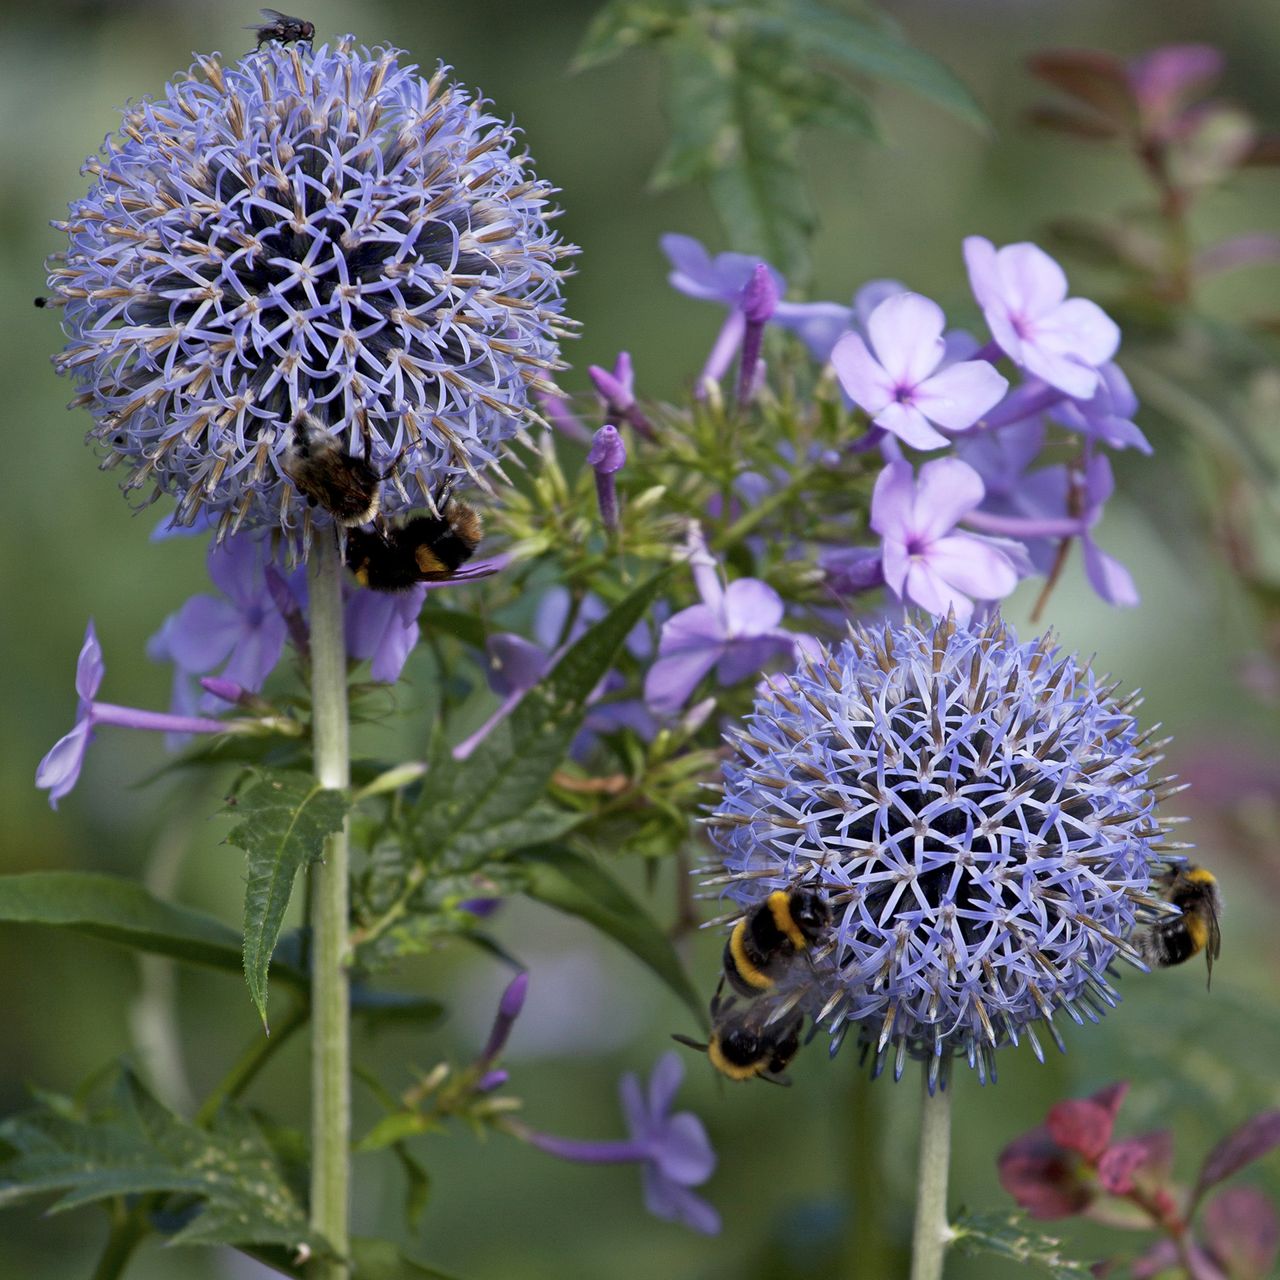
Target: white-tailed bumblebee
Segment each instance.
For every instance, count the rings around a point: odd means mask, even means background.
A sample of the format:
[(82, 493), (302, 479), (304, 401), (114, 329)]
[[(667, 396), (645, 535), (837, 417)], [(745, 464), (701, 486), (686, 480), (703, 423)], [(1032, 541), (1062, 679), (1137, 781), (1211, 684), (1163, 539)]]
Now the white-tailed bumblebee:
[(1168, 872), (1158, 880), (1159, 895), (1182, 911), (1180, 915), (1163, 918), (1143, 928), (1135, 938), (1142, 958), (1153, 967), (1169, 967), (1182, 963), (1203, 951), (1211, 980), (1212, 967), (1220, 952), (1221, 938), (1220, 932), (1221, 896), (1215, 877), (1203, 867), (1189, 862)]
[(744, 1081), (759, 1078), (782, 1086), (791, 1083), (783, 1074), (798, 1051), (805, 1014), (794, 1009), (779, 1013), (777, 1001), (761, 998), (742, 1005), (732, 998), (724, 1003), (718, 994), (711, 1004), (712, 1023), (709, 1042), (701, 1043), (681, 1035), (672, 1037), (678, 1042), (705, 1053), (716, 1070), (731, 1080)]
[(311, 506), (321, 506), (340, 525), (350, 527), (366, 524), (377, 515), (381, 505), (381, 483), (386, 477), (375, 470), (366, 458), (354, 456), (346, 448), (339, 437), (311, 414), (303, 411), (291, 423), (292, 438), (281, 459), (281, 468)]
[(360, 584), (375, 591), (394, 592), (407, 590), (420, 582), (442, 581), (454, 577), (474, 552), (483, 535), (482, 519), (472, 507), (447, 497), (437, 502), (440, 515), (421, 515), (385, 530), (352, 530), (347, 537), (346, 562)]
[(268, 41), (275, 40), (285, 43), (301, 41), (311, 41), (315, 33), (314, 24), (309, 20), (292, 17), (272, 8), (261, 8), (260, 13), (265, 22), (246, 28), (255, 31), (259, 48)]
[(812, 947), (831, 925), (831, 910), (825, 894), (817, 890), (799, 887), (788, 890), (775, 890), (737, 922), (726, 943), (723, 955), (724, 976), (738, 994), (750, 997), (771, 991), (797, 954)]

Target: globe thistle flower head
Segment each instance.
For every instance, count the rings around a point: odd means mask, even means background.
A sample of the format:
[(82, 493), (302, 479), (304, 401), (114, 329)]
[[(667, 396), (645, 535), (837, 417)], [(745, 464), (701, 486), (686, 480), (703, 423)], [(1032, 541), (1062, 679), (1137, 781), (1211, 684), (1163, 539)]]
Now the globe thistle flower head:
[(851, 1027), (874, 1058), (876, 1075), (892, 1060), (896, 1079), (908, 1058), (928, 1058), (930, 1087), (946, 1079), (955, 1056), (963, 1055), (984, 1081), (995, 1076), (994, 1051), (1025, 1036), (1042, 1058), (1038, 1024), (1063, 1048), (1054, 1015), (1094, 1020), (1118, 999), (1107, 970), (1118, 957), (1142, 967), (1130, 935), (1169, 910), (1150, 889), (1151, 876), (1173, 861), (1154, 807), (1167, 790), (1150, 776), (1163, 744), (1140, 732), (1131, 712), (1138, 698), (1122, 700), (1083, 663), (1056, 648), (1050, 637), (1023, 644), (997, 616), (980, 629), (958, 628), (954, 619), (856, 633), (832, 650), (808, 657), (791, 677), (762, 687), (746, 727), (730, 736), (736, 752), (724, 767), (722, 800), (708, 822), (724, 863), (713, 880), (748, 911), (775, 889), (805, 885), (826, 890), (836, 923), (811, 965), (794, 964), (788, 994), (831, 1030), (833, 1054)]
[(381, 506), (388, 513), (432, 503), (441, 484), (466, 477), (483, 485), (505, 442), (536, 418), (530, 396), (553, 393), (559, 340), (572, 325), (561, 313), (565, 257), (577, 251), (550, 231), (552, 187), (536, 178), (515, 130), (439, 69), (428, 81), (393, 48), (368, 50), (347, 37), (331, 46), (268, 44), (231, 66), (207, 55), (157, 96), (126, 108), (120, 130), (85, 167), (94, 184), (57, 227), (68, 233), (68, 248), (50, 260), (51, 301), (65, 306), (66, 347), (54, 364), (75, 380), (107, 465), (128, 465), (127, 491), (149, 485), (178, 499), (177, 524), (212, 516), (221, 536), (239, 527), (276, 526), (308, 545), (312, 524), (329, 520), (323, 509), (310, 507), (282, 469), (295, 421), (306, 411), (334, 434), (342, 452), (387, 476)]

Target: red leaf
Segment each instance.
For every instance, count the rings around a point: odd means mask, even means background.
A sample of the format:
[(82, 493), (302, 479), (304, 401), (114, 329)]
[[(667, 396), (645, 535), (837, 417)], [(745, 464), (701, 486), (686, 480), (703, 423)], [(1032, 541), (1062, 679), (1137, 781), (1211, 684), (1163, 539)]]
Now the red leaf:
[(1133, 121), (1136, 109), (1125, 64), (1112, 54), (1096, 50), (1051, 50), (1032, 56), (1027, 63), (1033, 74), (1070, 96), (1091, 106), (1105, 118), (1120, 127), (1125, 127)]
[(1196, 1203), (1206, 1190), (1230, 1177), (1236, 1172), (1265, 1155), (1280, 1144), (1280, 1110), (1272, 1110), (1255, 1116), (1224, 1139), (1209, 1153), (1202, 1166), (1192, 1204)]
[(1234, 1280), (1261, 1280), (1270, 1274), (1280, 1249), (1280, 1222), (1270, 1201), (1260, 1190), (1250, 1185), (1224, 1189), (1210, 1201), (1205, 1210), (1203, 1234), (1215, 1257)]
[(1108, 1149), (1098, 1162), (1098, 1175), (1100, 1184), (1112, 1194), (1125, 1195), (1133, 1190), (1136, 1182), (1157, 1183), (1167, 1175), (1172, 1164), (1173, 1140), (1170, 1131), (1159, 1131), (1126, 1140)]
[(1053, 1140), (1046, 1126), (1041, 1126), (1013, 1140), (998, 1157), (998, 1175), (1002, 1186), (1031, 1216), (1042, 1219), (1054, 1219), (1072, 1216), (1086, 1209), (1094, 1196), (1093, 1189), (1080, 1178), (1080, 1160)]
[(1096, 1163), (1109, 1146), (1114, 1126), (1114, 1114), (1092, 1099), (1070, 1099), (1056, 1104), (1050, 1109), (1047, 1119), (1047, 1126), (1050, 1136), (1060, 1145), (1079, 1154), (1092, 1165)]

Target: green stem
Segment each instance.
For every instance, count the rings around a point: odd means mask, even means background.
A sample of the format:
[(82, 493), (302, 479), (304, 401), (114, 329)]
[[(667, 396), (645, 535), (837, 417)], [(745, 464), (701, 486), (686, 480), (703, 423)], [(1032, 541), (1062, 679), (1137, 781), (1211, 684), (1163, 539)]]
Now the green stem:
[(220, 1108), (227, 1102), (238, 1098), (271, 1058), (308, 1019), (308, 1011), (304, 1003), (295, 1003), (270, 1035), (255, 1034), (240, 1057), (205, 1100), (195, 1115), (194, 1122), (198, 1127), (205, 1128), (212, 1124)]
[[(312, 1127), (311, 1226), (329, 1242), (339, 1259), (317, 1259), (312, 1267), (313, 1280), (347, 1280), (349, 1273), (344, 1260), (349, 1251), (350, 1044), (348, 949), (348, 835), (345, 827), (325, 840), (323, 859), (311, 869), (312, 947)], [(342, 565), (333, 533), (323, 531), (312, 550), (309, 588), (314, 769), (318, 781), (328, 789), (346, 789), (350, 783), (346, 659), (341, 590)]]
[(922, 1071), (925, 1080), (923, 1094), (915, 1223), (913, 1237), (911, 1280), (941, 1280), (949, 1232), (946, 1206), (951, 1130), (950, 1105), (950, 1088), (937, 1087), (931, 1095), (926, 1076)]
[(93, 1273), (92, 1280), (115, 1280), (122, 1275), (129, 1260), (148, 1232), (145, 1216), (138, 1207), (130, 1211), (126, 1211), (122, 1200), (113, 1218), (111, 1232)]

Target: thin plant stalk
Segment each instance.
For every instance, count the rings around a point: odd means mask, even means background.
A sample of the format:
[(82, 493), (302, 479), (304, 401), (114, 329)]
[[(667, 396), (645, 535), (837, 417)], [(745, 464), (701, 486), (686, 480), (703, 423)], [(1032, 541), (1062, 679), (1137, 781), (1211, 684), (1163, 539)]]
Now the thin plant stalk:
[(950, 1088), (936, 1087), (931, 1094), (926, 1073), (924, 1079), (917, 1185), (916, 1212), (913, 1239), (911, 1280), (941, 1280), (949, 1233), (947, 1213), (947, 1194), (951, 1135)]
[[(350, 1045), (348, 950), (348, 837), (346, 826), (326, 839), (322, 860), (311, 868), (312, 980), (312, 1116), (311, 1225), (332, 1247), (339, 1258), (317, 1258), (311, 1271), (316, 1280), (347, 1280), (349, 1273), (344, 1259), (349, 1251)], [(318, 538), (310, 560), (311, 683), (313, 710), (313, 751), (316, 779), (327, 789), (346, 789), (350, 780), (346, 659), (341, 590), (342, 567), (335, 538), (330, 534)]]

